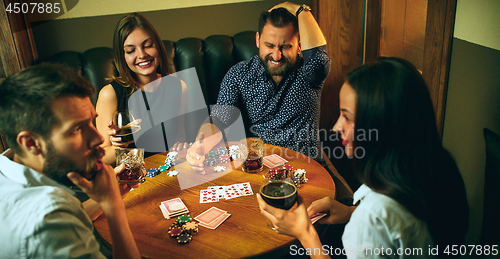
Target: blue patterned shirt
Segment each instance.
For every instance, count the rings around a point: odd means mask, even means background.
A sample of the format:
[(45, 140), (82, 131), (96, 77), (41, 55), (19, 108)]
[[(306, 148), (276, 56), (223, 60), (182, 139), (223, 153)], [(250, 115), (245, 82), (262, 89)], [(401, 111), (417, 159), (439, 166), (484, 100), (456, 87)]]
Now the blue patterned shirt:
[(216, 106), (212, 107), (212, 121), (220, 121), (226, 126), (231, 125), (234, 120), (235, 111), (230, 110), (234, 107), (238, 109), (248, 131), (246, 136), (255, 136), (261, 138), (266, 143), (288, 148), (302, 153), (316, 159), (322, 154), (319, 141), (320, 104), (322, 87), (330, 69), (330, 59), (326, 51), (326, 45), (303, 51), (303, 59), (299, 59), (295, 68), (285, 76), (277, 87), (272, 79), (265, 71), (263, 64), (257, 55), (248, 61), (244, 61), (237, 64), (230, 69), (222, 82)]

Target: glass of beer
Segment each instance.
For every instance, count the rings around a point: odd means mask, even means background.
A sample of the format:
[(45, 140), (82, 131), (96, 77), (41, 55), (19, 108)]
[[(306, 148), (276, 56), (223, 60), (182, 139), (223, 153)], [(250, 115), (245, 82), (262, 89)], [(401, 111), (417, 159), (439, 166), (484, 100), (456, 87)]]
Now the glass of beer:
[(256, 173), (261, 171), (263, 167), (263, 140), (259, 138), (247, 138), (239, 141), (239, 148), (241, 152), (242, 168), (243, 171), (249, 173)]
[(116, 111), (113, 115), (113, 119), (112, 121), (114, 125), (112, 125), (116, 128), (116, 132), (115, 136), (121, 138), (121, 142), (125, 143), (134, 141), (133, 134), (141, 129), (139, 121), (132, 110), (125, 110), (121, 111)]
[[(265, 177), (261, 186), (259, 193), (263, 200), (268, 204), (276, 208), (287, 210), (291, 209), (297, 201), (297, 187), (289, 177), (279, 178), (274, 177), (270, 178)], [(275, 229), (271, 221), (267, 220), (267, 225), (270, 229), (275, 230)]]
[(145, 181), (143, 174), (144, 149), (140, 148), (115, 148), (116, 158), (116, 167), (122, 164), (126, 164), (124, 170), (117, 175), (119, 183), (141, 183)]

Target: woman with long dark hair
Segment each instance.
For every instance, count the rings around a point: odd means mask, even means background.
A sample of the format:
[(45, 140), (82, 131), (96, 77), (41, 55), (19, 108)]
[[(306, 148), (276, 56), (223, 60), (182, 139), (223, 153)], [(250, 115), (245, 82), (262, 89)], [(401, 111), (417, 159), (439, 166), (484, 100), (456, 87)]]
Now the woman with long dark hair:
[[(115, 158), (115, 147), (127, 147), (134, 146), (134, 142), (122, 142), (121, 138), (116, 136), (116, 128), (111, 123), (113, 114), (117, 111), (124, 111), (129, 109), (129, 102), (134, 93), (139, 91), (142, 95), (136, 95), (141, 103), (143, 95), (148, 110), (154, 110), (155, 104), (166, 103), (166, 100), (161, 100), (163, 96), (173, 96), (179, 105), (167, 112), (182, 114), (185, 104), (187, 87), (183, 81), (172, 82), (165, 77), (170, 74), (167, 67), (167, 55), (163, 42), (152, 24), (143, 16), (137, 13), (132, 13), (123, 17), (118, 23), (114, 33), (113, 44), (114, 61), (119, 74), (117, 77), (113, 77), (111, 83), (103, 87), (99, 94), (96, 110), (99, 115), (96, 120), (96, 125), (104, 140), (103, 146), (107, 152), (104, 158), (105, 163), (112, 164)], [(176, 151), (188, 147), (187, 143), (182, 144), (178, 142), (173, 147)], [(161, 130), (165, 131), (165, 125), (163, 125)], [(160, 140), (163, 136), (159, 136), (156, 141)]]
[[(439, 254), (443, 256), (446, 245), (458, 245), (463, 244), (468, 225), (468, 207), (464, 184), (455, 162), (449, 153), (443, 148), (437, 129), (433, 107), (427, 87), (421, 75), (413, 65), (405, 60), (397, 58), (382, 58), (375, 62), (359, 67), (349, 74), (340, 92), (340, 108), (341, 114), (333, 129), (341, 134), (346, 154), (352, 157), (358, 177), (363, 185), (354, 194), (354, 206), (346, 206), (329, 197), (313, 202), (307, 211), (300, 198), (297, 209), (290, 211), (279, 210), (268, 205), (258, 196), (262, 214), (273, 222), (277, 232), (297, 237), (305, 248), (321, 248), (321, 244), (308, 216), (320, 212), (329, 212), (329, 216), (322, 219), (318, 223), (334, 224), (347, 222), (342, 239), (345, 250), (354, 249), (355, 253), (347, 253), (348, 258), (365, 257), (372, 258), (384, 248), (387, 256), (389, 250), (394, 257), (404, 257), (406, 252), (414, 254), (421, 252), (421, 256), (430, 257), (436, 254), (429, 254), (430, 249), (439, 247)], [(326, 253), (318, 253), (311, 256), (322, 256)]]

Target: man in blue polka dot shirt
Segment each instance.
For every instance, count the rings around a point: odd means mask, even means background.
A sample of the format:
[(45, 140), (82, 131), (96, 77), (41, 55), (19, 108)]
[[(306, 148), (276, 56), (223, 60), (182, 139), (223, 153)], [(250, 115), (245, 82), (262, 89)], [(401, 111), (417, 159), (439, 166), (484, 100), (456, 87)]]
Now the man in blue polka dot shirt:
[(194, 145), (189, 149), (186, 157), (190, 167), (204, 174), (204, 155), (223, 139), (221, 129), (227, 128), (241, 116), (247, 130), (247, 136), (255, 136), (261, 138), (266, 143), (284, 147), (297, 151), (320, 161), (322, 153), (319, 140), (320, 103), (322, 87), (330, 69), (330, 59), (326, 51), (326, 41), (308, 6), (286, 2), (275, 6), (267, 12), (263, 12), (259, 20), (259, 30), (256, 34), (256, 44), (259, 49), (259, 55), (235, 65), (227, 73), (221, 85), (217, 103), (211, 110), (210, 120), (202, 125)]

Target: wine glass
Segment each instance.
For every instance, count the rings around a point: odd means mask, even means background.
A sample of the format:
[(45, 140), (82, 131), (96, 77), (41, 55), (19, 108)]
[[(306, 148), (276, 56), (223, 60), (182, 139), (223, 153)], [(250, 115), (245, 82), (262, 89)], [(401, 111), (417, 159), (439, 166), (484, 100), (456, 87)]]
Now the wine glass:
[[(268, 204), (279, 209), (288, 210), (293, 207), (297, 200), (297, 188), (293, 181), (288, 177), (281, 178), (271, 177), (267, 177), (265, 176), (259, 192), (263, 200)], [(275, 231), (272, 223), (268, 219), (267, 223), (268, 227)]]
[(133, 134), (141, 129), (139, 121), (132, 110), (124, 110), (122, 111), (116, 111), (113, 115), (113, 126), (116, 130), (115, 136), (121, 138), (122, 143), (134, 142)]

